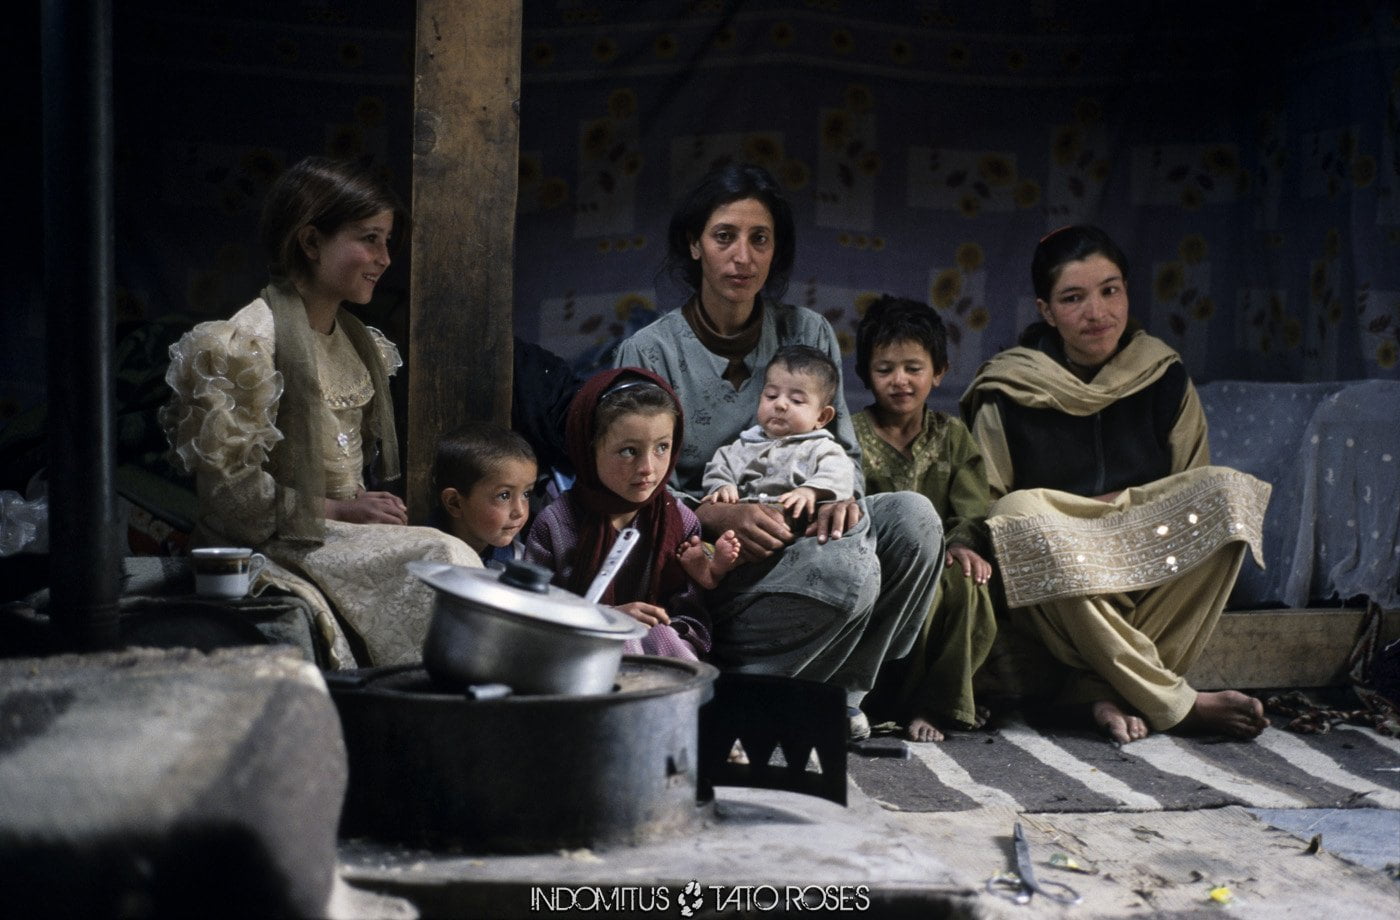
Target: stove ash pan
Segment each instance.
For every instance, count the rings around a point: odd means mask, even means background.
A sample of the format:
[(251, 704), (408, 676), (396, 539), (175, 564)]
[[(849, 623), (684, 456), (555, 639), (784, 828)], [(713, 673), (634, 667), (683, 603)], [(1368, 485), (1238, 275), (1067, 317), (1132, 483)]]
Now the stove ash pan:
[(341, 718), (349, 762), (349, 783), (340, 826), (341, 837), (366, 837), (418, 846), (455, 847), (474, 852), (525, 853), (570, 848), (639, 844), (689, 829), (697, 822), (698, 709), (711, 697), (718, 671), (708, 664), (630, 655), (624, 658), (612, 693), (580, 696), (544, 695), (477, 700), (437, 690), (423, 668), (388, 668), (346, 673), (328, 681)]

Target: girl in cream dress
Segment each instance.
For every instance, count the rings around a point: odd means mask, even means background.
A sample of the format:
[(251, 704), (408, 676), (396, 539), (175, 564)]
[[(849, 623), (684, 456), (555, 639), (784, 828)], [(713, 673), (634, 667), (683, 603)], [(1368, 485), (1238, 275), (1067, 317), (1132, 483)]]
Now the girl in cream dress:
[(343, 302), (367, 303), (389, 261), (388, 240), (401, 210), (393, 193), (364, 168), (323, 158), (307, 158), (284, 173), (270, 191), (260, 230), (270, 260), (272, 280), (259, 297), (228, 320), (200, 323), (173, 346), (166, 379), (174, 395), (160, 415), (178, 465), (195, 476), (199, 507), (194, 545), (244, 545), (257, 548), (271, 561), (255, 590), (273, 586), (305, 598), (313, 609), (330, 668), (418, 661), (432, 610), (433, 591), (406, 571), (407, 562), (423, 559), (479, 566), (477, 555), (461, 541), (433, 528), (408, 526), (403, 500), (378, 486), (400, 475), (388, 379), (402, 364), (394, 344), (341, 308)]

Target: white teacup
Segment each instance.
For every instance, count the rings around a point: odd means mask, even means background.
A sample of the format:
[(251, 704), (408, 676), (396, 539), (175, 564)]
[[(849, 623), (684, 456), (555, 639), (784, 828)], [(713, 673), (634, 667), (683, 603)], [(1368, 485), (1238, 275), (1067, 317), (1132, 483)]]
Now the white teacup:
[(266, 557), (246, 547), (206, 547), (192, 550), (191, 555), (195, 576), (196, 594), (203, 597), (220, 598), (239, 598), (247, 595), (252, 584), (266, 565)]

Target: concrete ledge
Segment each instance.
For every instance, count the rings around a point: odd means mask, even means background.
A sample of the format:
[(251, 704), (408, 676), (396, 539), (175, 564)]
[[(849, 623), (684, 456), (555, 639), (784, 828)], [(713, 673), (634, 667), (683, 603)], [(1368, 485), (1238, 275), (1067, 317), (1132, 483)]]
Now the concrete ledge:
[[(409, 900), (425, 917), (511, 920), (552, 916), (625, 918), (682, 917), (683, 891), (697, 918), (833, 916), (931, 920), (979, 916), (975, 909), (985, 878), (950, 871), (944, 853), (921, 845), (898, 820), (903, 817), (850, 785), (849, 806), (791, 792), (720, 786), (713, 809), (704, 809), (697, 828), (646, 844), (523, 855), (466, 854), (419, 849), (361, 839), (341, 842), (341, 874), (351, 885)], [(923, 814), (916, 818), (934, 823), (957, 819), (954, 814)]]
[[(1365, 611), (1360, 609), (1325, 608), (1321, 609), (1279, 609), (1227, 612), (1221, 617), (1215, 633), (1199, 659), (1186, 676), (1191, 685), (1203, 690), (1226, 688), (1242, 689), (1323, 687), (1348, 683), (1347, 660), (1357, 641)], [(1400, 609), (1384, 613), (1382, 643), (1400, 637)]]
[(237, 647), (207, 655), (187, 650), (138, 650), (0, 661), (0, 891), (5, 891), (5, 911), (16, 916), (325, 916), (336, 874), (336, 827), (346, 785), (346, 758), (336, 711), (318, 671), (289, 649)]

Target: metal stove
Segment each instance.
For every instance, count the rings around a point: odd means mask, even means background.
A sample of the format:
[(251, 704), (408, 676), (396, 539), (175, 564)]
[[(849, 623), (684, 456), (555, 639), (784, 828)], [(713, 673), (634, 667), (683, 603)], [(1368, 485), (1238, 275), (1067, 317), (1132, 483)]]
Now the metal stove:
[[(518, 853), (637, 844), (693, 829), (710, 807), (717, 784), (793, 790), (845, 803), (845, 697), (834, 687), (791, 679), (719, 673), (712, 665), (648, 656), (626, 656), (611, 693), (591, 695), (522, 695), (486, 700), (439, 689), (420, 666), (327, 673), (326, 678), (341, 718), (349, 762), (349, 785), (339, 827), (342, 835), (471, 852)], [(749, 764), (729, 763), (728, 754), (737, 739), (751, 758)], [(814, 749), (822, 769), (807, 769)]]

